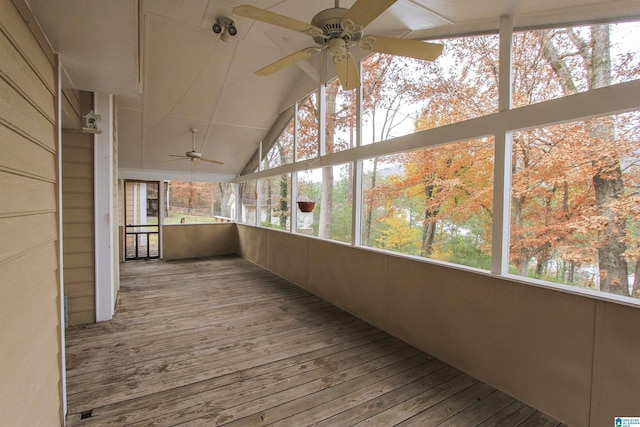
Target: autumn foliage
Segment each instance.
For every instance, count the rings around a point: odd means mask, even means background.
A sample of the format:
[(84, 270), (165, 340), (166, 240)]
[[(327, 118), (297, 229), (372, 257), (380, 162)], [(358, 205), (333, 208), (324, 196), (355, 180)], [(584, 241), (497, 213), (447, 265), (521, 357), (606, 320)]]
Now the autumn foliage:
[[(640, 298), (639, 166), (640, 112), (628, 113), (514, 132), (511, 137), (511, 212), (509, 257), (511, 273)], [(493, 217), (495, 140), (492, 136), (364, 160), (361, 243), (370, 246), (482, 268), (490, 268)], [(445, 54), (436, 62), (426, 62), (385, 55), (375, 55), (362, 62), (362, 144), (378, 143), (408, 133), (430, 129), (497, 113), (499, 76), (498, 35), (488, 35), (445, 40)], [(639, 78), (640, 62), (637, 52), (616, 44), (625, 24), (521, 32), (513, 35), (512, 105), (517, 108)], [(351, 229), (343, 224), (350, 221), (352, 175), (348, 166), (341, 175), (326, 167), (319, 184), (303, 183), (299, 186), (316, 195), (319, 236), (350, 242)], [(343, 92), (336, 82), (326, 85), (325, 152), (330, 153), (355, 147), (356, 107), (355, 92)], [(297, 161), (318, 156), (319, 126), (318, 92), (298, 105)], [(280, 158), (272, 164), (283, 164), (287, 150), (293, 150), (293, 128), (291, 124), (276, 145)]]
[[(637, 184), (640, 174), (637, 166), (639, 125), (637, 112), (518, 132), (512, 135), (512, 176), (510, 261), (513, 273), (640, 297), (638, 283), (629, 284), (626, 277), (634, 275), (639, 253)], [(363, 241), (373, 246), (486, 268), (490, 254), (493, 160), (493, 140), (488, 138), (406, 153), (383, 159), (373, 159), (365, 196)], [(514, 105), (522, 106), (568, 95), (638, 77), (638, 59), (628, 52), (612, 58), (608, 25), (583, 28), (539, 31), (516, 34), (514, 44), (513, 70)], [(423, 99), (423, 112), (414, 120), (416, 132), (493, 113), (498, 107), (498, 39), (496, 35), (446, 40), (446, 62), (427, 65), (413, 83), (387, 93), (404, 93), (405, 99)], [(387, 61), (405, 62), (407, 68), (415, 67), (415, 61), (390, 57)], [(377, 88), (393, 84), (394, 80), (384, 80), (370, 86)], [(374, 67), (384, 62), (377, 57), (366, 64)], [(406, 238), (409, 228), (414, 231), (414, 242)], [(384, 76), (378, 71), (366, 71), (371, 76)], [(392, 99), (386, 103), (393, 110)]]

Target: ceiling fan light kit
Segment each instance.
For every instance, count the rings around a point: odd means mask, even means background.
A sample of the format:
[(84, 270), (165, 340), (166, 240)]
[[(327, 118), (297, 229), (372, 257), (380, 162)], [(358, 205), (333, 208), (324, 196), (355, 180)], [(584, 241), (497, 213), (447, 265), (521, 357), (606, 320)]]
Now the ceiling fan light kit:
[(220, 34), (220, 39), (224, 42), (228, 42), (230, 36), (234, 36), (237, 34), (237, 30), (232, 19), (225, 16), (217, 17), (216, 22), (213, 24), (212, 29), (216, 34)]
[(350, 50), (355, 45), (366, 51), (403, 56), (423, 60), (434, 60), (442, 53), (443, 45), (415, 40), (375, 36), (364, 36), (364, 28), (397, 1), (395, 0), (359, 0), (349, 9), (339, 7), (337, 0), (334, 7), (321, 11), (314, 16), (310, 24), (251, 5), (241, 5), (234, 8), (233, 13), (237, 15), (307, 34), (317, 43), (320, 47), (306, 48), (285, 57), (256, 71), (256, 75), (267, 76), (316, 54), (323, 50), (333, 59), (340, 82), (344, 90), (351, 90), (360, 87), (360, 80), (356, 62)]

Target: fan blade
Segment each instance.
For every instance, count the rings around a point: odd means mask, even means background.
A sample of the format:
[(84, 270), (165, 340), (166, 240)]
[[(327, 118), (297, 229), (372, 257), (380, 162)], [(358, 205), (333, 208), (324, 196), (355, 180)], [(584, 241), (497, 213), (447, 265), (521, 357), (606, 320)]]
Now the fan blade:
[(190, 160), (189, 159), (184, 157), (185, 156), (171, 156), (177, 158), (173, 158), (165, 160), (165, 162), (178, 162), (186, 160)]
[(397, 1), (395, 0), (357, 0), (355, 4), (347, 11), (343, 17), (343, 20), (349, 20), (363, 27), (365, 27)]
[(306, 33), (313, 32), (322, 34), (322, 30), (316, 26), (282, 15), (249, 5), (244, 4), (238, 6), (233, 9), (233, 13), (237, 15), (289, 29), (300, 32)]
[(348, 91), (360, 87), (360, 79), (355, 59), (351, 53), (347, 53), (345, 57), (338, 61), (334, 60), (339, 79), (343, 90)]
[(373, 52), (384, 53), (403, 56), (418, 59), (432, 61), (439, 57), (443, 50), (444, 45), (435, 43), (423, 42), (418, 40), (402, 39), (378, 36), (370, 36), (373, 40), (371, 49)]
[(256, 71), (255, 74), (262, 76), (268, 76), (287, 67), (318, 53), (321, 50), (318, 48), (310, 47), (301, 50), (285, 57)]
[(183, 158), (183, 159), (188, 157), (184, 156), (185, 155), (173, 155), (169, 154), (168, 156), (170, 157), (174, 157)]
[(220, 161), (204, 158), (205, 157), (200, 157), (200, 160), (211, 163), (222, 165), (225, 163)]

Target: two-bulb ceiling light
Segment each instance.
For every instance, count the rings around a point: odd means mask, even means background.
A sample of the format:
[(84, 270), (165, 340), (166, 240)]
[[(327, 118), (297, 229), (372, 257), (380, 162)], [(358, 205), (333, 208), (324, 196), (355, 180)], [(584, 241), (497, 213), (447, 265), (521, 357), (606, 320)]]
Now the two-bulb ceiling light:
[(230, 36), (235, 36), (237, 33), (237, 29), (234, 25), (233, 20), (229, 18), (224, 16), (219, 16), (213, 26), (212, 28), (215, 34), (221, 34), (220, 38), (223, 42), (227, 42)]

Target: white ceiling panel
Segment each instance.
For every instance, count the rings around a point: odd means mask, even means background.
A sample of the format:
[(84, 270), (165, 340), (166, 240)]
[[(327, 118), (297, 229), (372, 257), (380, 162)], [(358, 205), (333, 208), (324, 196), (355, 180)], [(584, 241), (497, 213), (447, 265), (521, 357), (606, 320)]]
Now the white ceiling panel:
[(119, 107), (118, 114), (118, 161), (119, 167), (138, 169), (142, 168), (142, 145), (143, 135), (142, 131), (143, 115), (142, 110), (126, 110)]
[(200, 26), (203, 18), (211, 2), (210, 0), (153, 0), (149, 1), (145, 1), (144, 7), (147, 14), (154, 14), (159, 16), (163, 16), (177, 22), (182, 22), (194, 26)]
[(72, 1), (28, 0), (55, 51), (59, 53), (64, 67), (74, 88), (90, 91), (135, 96), (138, 92), (139, 75), (138, 70), (139, 59), (138, 50), (138, 15), (137, 2), (128, 0), (78, 0)]
[[(315, 88), (322, 63), (320, 55), (287, 68), (268, 77), (257, 77), (254, 71), (302, 48), (315, 45), (309, 36), (272, 25), (233, 15), (233, 7), (246, 3), (308, 23), (321, 10), (334, 7), (335, 0), (89, 0), (27, 0), (56, 51), (60, 54), (66, 74), (64, 84), (78, 89), (122, 95), (118, 97), (119, 164), (123, 169), (140, 171), (137, 176), (155, 176), (163, 171), (184, 176), (194, 173), (190, 162), (167, 162), (168, 154), (179, 154), (191, 149), (190, 127), (197, 127), (198, 148), (206, 156), (226, 162), (223, 166), (204, 164), (195, 172), (201, 176), (233, 176), (241, 171), (280, 112)], [(516, 24), (535, 26), (579, 19), (590, 20), (616, 16), (640, 16), (640, 3), (636, 0), (398, 0), (366, 28), (365, 33), (414, 38), (440, 37), (462, 32), (495, 30), (500, 15), (512, 15)], [(238, 34), (225, 43), (210, 28), (221, 15), (234, 19)], [(341, 0), (340, 7), (350, 8), (356, 0)]]
[[(176, 21), (157, 15), (149, 15), (147, 21), (146, 35), (147, 39), (144, 72), (144, 91), (143, 96), (146, 109), (156, 112), (170, 113), (192, 90), (196, 89), (205, 70), (210, 72), (218, 44), (224, 44), (210, 31), (204, 30), (197, 26)], [(224, 46), (217, 51), (225, 50), (229, 46)], [(224, 68), (218, 72), (225, 73)]]

